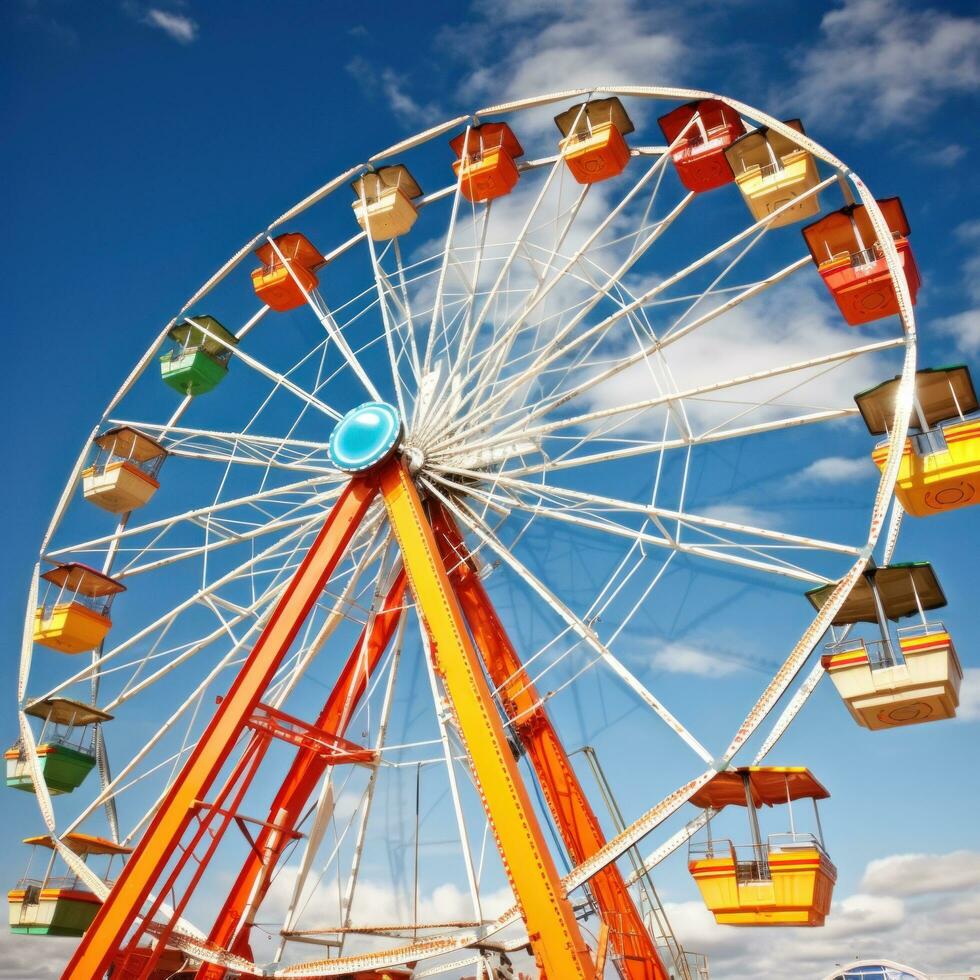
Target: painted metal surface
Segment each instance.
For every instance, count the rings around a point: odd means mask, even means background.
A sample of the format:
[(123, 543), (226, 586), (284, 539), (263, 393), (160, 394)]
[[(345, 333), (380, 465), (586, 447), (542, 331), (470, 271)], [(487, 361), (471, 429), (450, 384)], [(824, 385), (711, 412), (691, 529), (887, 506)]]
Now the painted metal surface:
[[(229, 948), (240, 955), (251, 958), (249, 939), (252, 920), (271, 884), (273, 873), (292, 839), (289, 833), (295, 829), (329, 763), (324, 754), (311, 748), (298, 752), (269, 808), (266, 826), (256, 836), (254, 848), (250, 850), (210, 932), (209, 941), (218, 948)], [(405, 591), (405, 574), (400, 572), (388, 593), (382, 611), (354, 646), (314, 726), (325, 734), (339, 735), (343, 733), (392, 637), (400, 617)], [(198, 972), (198, 980), (217, 980), (226, 974), (224, 967), (205, 963)]]
[(184, 767), (170, 789), (136, 849), (65, 970), (64, 980), (90, 980), (105, 974), (126, 935), (192, 819), (196, 804), (209, 790), (306, 617), (332, 573), (378, 489), (369, 481), (350, 481), (330, 513), (323, 528), (279, 601), (260, 637)]
[(330, 434), (329, 454), (332, 461), (339, 469), (351, 473), (364, 472), (387, 457), (396, 447), (402, 432), (402, 425), (397, 409), (384, 402), (371, 401), (363, 404), (347, 413)]
[[(430, 506), (433, 529), (454, 590), (492, 683), (500, 690), (500, 700), (532, 764), (547, 803), (571, 857), (576, 864), (588, 858), (606, 844), (606, 838), (539, 695), (495, 611), (479, 577), (465, 558), (468, 553), (452, 517), (438, 504)], [(590, 881), (589, 888), (604, 923), (608, 926), (608, 939), (619, 954), (618, 967), (628, 980), (666, 980), (667, 975), (654, 945), (616, 865), (608, 865)]]
[(533, 816), (533, 808), (483, 676), (479, 658), (467, 632), (464, 620), (417, 491), (404, 462), (395, 458), (380, 469), (379, 480), (387, 511), (400, 547), (408, 578), (431, 642), (434, 664), (453, 710), (455, 724), (469, 754), (476, 783), (515, 894), (522, 911), (537, 961), (546, 976), (563, 980), (594, 977), (595, 971), (543, 835)]

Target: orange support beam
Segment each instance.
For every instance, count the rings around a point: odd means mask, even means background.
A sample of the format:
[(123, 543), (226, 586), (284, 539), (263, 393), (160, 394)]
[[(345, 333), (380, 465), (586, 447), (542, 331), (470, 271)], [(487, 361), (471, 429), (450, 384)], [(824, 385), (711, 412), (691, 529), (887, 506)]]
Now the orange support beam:
[[(432, 525), (449, 578), (493, 684), (498, 687), (505, 712), (512, 719), (538, 779), (548, 805), (574, 863), (579, 864), (590, 857), (606, 843), (606, 839), (554, 727), (477, 574), (467, 560), (468, 553), (453, 518), (436, 500), (429, 505)], [(592, 877), (589, 886), (603, 922), (609, 927), (609, 939), (619, 955), (617, 965), (628, 980), (668, 980), (668, 975), (618, 869), (613, 863)]]
[(429, 634), (434, 665), (453, 709), (455, 724), (469, 755), (475, 780), (516, 898), (520, 906), (539, 968), (548, 980), (594, 980), (596, 973), (551, 855), (533, 813), (531, 802), (504, 733), (503, 724), (488, 688), (478, 654), (473, 646), (432, 530), (407, 467), (398, 456), (379, 466), (380, 487), (424, 627)]
[[(229, 948), (238, 955), (251, 959), (250, 934), (252, 922), (269, 888), (275, 868), (292, 839), (290, 833), (297, 825), (330, 760), (321, 752), (301, 750), (295, 757), (287, 775), (269, 808), (268, 825), (256, 836), (255, 848), (249, 850), (241, 870), (211, 930), (208, 941), (218, 948)], [(374, 618), (369, 634), (366, 627), (351, 652), (314, 726), (326, 735), (339, 736), (343, 734), (373, 674), (393, 636), (402, 611), (406, 581), (403, 569), (389, 590), (382, 608)], [(222, 980), (226, 975), (226, 968), (213, 964), (204, 964), (198, 969), (197, 980)]]
[(596, 962), (597, 970), (597, 976), (601, 977), (604, 973), (608, 951), (609, 933), (609, 927), (607, 922), (603, 920), (598, 937)]
[(306, 618), (346, 550), (367, 509), (377, 494), (377, 484), (369, 479), (351, 479), (328, 515), (324, 526), (273, 611), (263, 631), (182, 770), (161, 803), (142, 838), (78, 946), (63, 975), (63, 980), (102, 980), (149, 895), (168, 864), (195, 813), (195, 801), (204, 800)]

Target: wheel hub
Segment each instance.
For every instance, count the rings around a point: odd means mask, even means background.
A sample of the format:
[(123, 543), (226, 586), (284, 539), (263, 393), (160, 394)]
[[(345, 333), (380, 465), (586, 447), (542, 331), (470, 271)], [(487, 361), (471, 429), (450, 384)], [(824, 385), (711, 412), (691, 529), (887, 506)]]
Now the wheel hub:
[(338, 469), (352, 473), (362, 473), (387, 458), (400, 444), (403, 432), (402, 422), (396, 409), (386, 402), (366, 402), (347, 413), (336, 426), (330, 437), (328, 448), (330, 459)]

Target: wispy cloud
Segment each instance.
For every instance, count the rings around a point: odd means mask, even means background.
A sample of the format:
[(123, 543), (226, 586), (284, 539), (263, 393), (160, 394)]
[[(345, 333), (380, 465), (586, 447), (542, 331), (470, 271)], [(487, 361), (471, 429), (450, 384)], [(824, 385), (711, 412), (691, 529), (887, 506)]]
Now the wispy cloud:
[[(748, 945), (739, 931), (715, 925), (701, 902), (667, 903), (667, 914), (686, 947), (708, 953), (712, 974), (731, 980), (750, 980), (761, 976), (776, 980), (825, 976), (834, 964), (887, 950), (887, 956), (932, 973), (964, 975), (980, 961), (980, 934), (974, 926), (980, 913), (980, 895), (975, 888), (980, 855), (973, 850), (934, 855), (894, 855), (869, 862), (859, 893), (836, 897), (825, 927), (817, 930), (758, 930)], [(918, 883), (899, 880), (903, 868), (913, 875), (924, 874)], [(879, 893), (879, 886), (897, 889), (886, 894)]]
[[(368, 80), (381, 93), (395, 114), (409, 124), (434, 122), (485, 101), (498, 101), (575, 87), (629, 83), (636, 84), (677, 83), (699, 53), (691, 50), (683, 36), (691, 30), (691, 18), (684, 19), (670, 4), (637, 0), (607, 0), (602, 4), (565, 0), (476, 0), (470, 6), (470, 16), (461, 26), (444, 28), (437, 34), (434, 46), (446, 70), (461, 71), (463, 77), (445, 88), (460, 100), (451, 104), (442, 97), (426, 99), (416, 93), (425, 87), (420, 77), (376, 68), (360, 55), (349, 62), (346, 69), (359, 78)], [(474, 38), (479, 37), (481, 50), (494, 51), (493, 59), (474, 59)], [(701, 18), (709, 9), (696, 2)]]
[(873, 860), (868, 864), (860, 886), (862, 890), (869, 893), (902, 897), (949, 891), (961, 891), (980, 886), (980, 852), (970, 851), (957, 851), (945, 854), (901, 854)]
[(13, 5), (15, 10), (19, 10), (19, 22), (26, 28), (41, 32), (54, 42), (67, 47), (76, 47), (79, 42), (79, 34), (75, 28), (52, 13), (52, 9), (48, 4), (44, 4), (37, 0), (20, 0)]
[(359, 82), (365, 92), (379, 93), (392, 111), (394, 115), (407, 124), (414, 125), (427, 125), (439, 119), (441, 110), (433, 103), (420, 101), (410, 93), (410, 79), (388, 67), (379, 71), (366, 59), (360, 56), (354, 56), (345, 66), (346, 71)]
[(953, 167), (961, 161), (968, 153), (967, 148), (958, 143), (951, 143), (946, 145), (939, 146), (920, 154), (920, 159), (929, 164), (943, 168)]
[(966, 667), (964, 673), (960, 693), (960, 702), (956, 717), (959, 722), (971, 722), (980, 721), (980, 667)]
[(838, 456), (830, 456), (815, 461), (791, 478), (793, 483), (841, 483), (874, 476), (876, 471), (870, 459), (864, 456), (855, 458)]
[(387, 100), (393, 111), (401, 117), (420, 123), (428, 123), (434, 121), (438, 111), (433, 105), (419, 102), (409, 93), (406, 83), (406, 79), (391, 69), (384, 69), (380, 77), (382, 89)]
[(956, 228), (953, 235), (962, 245), (965, 256), (961, 264), (961, 280), (964, 293), (972, 306), (954, 314), (937, 319), (931, 326), (937, 332), (950, 338), (961, 352), (968, 355), (980, 355), (980, 218), (961, 223)]
[(65, 965), (70, 957), (77, 942), (66, 938), (46, 937), (44, 942), (38, 943), (36, 936), (14, 935), (5, 930), (0, 931), (0, 977), (4, 980), (55, 980), (62, 975)]
[(733, 501), (728, 501), (697, 509), (697, 513), (704, 517), (752, 527), (771, 529), (777, 529), (781, 522), (779, 516), (772, 511)]
[(689, 674), (702, 677), (719, 677), (728, 675), (740, 669), (738, 664), (722, 657), (691, 646), (671, 643), (654, 652), (650, 659), (650, 664), (653, 668), (671, 673)]
[(962, 353), (973, 355), (980, 354), (980, 309), (971, 309), (946, 317), (940, 318), (933, 322), (932, 326), (935, 331), (951, 339)]
[(955, 237), (960, 241), (967, 242), (973, 242), (980, 241), (980, 219), (975, 219), (960, 223), (955, 229), (954, 232)]
[(199, 34), (199, 25), (189, 14), (182, 12), (187, 6), (185, 0), (170, 0), (161, 6), (153, 6), (139, 0), (121, 0), (120, 6), (123, 12), (140, 24), (161, 31), (179, 44), (188, 45), (196, 41)]
[[(471, 98), (513, 98), (568, 88), (617, 83), (649, 84), (678, 82), (678, 76), (690, 61), (688, 46), (682, 38), (684, 23), (667, 4), (612, 0), (600, 4), (563, 0), (548, 3), (541, 0), (502, 0), (495, 2), (480, 1), (474, 5), (482, 20), (481, 35), (489, 35), (500, 57), (469, 72), (460, 89)], [(472, 33), (469, 25), (465, 31), (446, 39), (460, 57), (472, 63)]]
[(886, 127), (921, 116), (951, 94), (975, 90), (980, 82), (980, 16), (961, 16), (945, 10), (928, 8), (901, 0), (843, 0), (821, 20), (820, 37), (803, 52), (799, 80), (791, 92), (794, 107), (826, 122), (856, 121), (855, 134), (870, 136)]
[(186, 15), (151, 7), (146, 12), (142, 21), (148, 26), (161, 30), (175, 41), (185, 45), (193, 43), (198, 37), (199, 27), (196, 21)]

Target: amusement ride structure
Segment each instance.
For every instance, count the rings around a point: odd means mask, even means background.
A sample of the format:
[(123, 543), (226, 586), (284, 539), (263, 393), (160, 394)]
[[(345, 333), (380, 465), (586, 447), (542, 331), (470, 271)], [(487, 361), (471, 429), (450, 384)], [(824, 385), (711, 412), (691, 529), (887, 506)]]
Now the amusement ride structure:
[[(92, 429), (59, 500), (32, 577), (21, 660), (19, 738), (6, 754), (8, 786), (35, 795), (43, 824), (28, 842), (36, 863), (8, 895), (14, 932), (80, 937), (65, 979), (515, 977), (520, 963), (547, 979), (705, 980), (707, 965), (675, 936), (652, 881), (658, 865), (687, 844), (689, 872), (717, 922), (733, 926), (822, 926), (836, 881), (816, 807), (830, 793), (804, 764), (779, 765), (769, 757), (826, 672), (857, 725), (880, 730), (954, 716), (962, 673), (949, 631), (926, 615), (946, 603), (936, 572), (926, 561), (894, 560), (903, 514), (928, 518), (979, 499), (980, 417), (967, 367), (917, 368), (913, 307), (920, 281), (900, 200), (875, 199), (855, 173), (790, 122), (706, 91), (619, 87), (552, 94), (480, 110), (407, 139), (331, 180), (262, 231), (210, 278), (158, 335)], [(667, 673), (655, 691), (643, 679), (651, 653), (676, 624), (716, 623), (723, 598), (759, 636), (764, 682), (725, 680), (725, 703), (706, 711), (704, 686)], [(829, 522), (823, 509), (792, 502), (829, 448), (857, 436), (860, 421), (870, 479), (866, 506)], [(771, 806), (790, 822), (764, 837), (759, 813)], [(745, 844), (714, 836), (723, 821), (747, 826)]]

